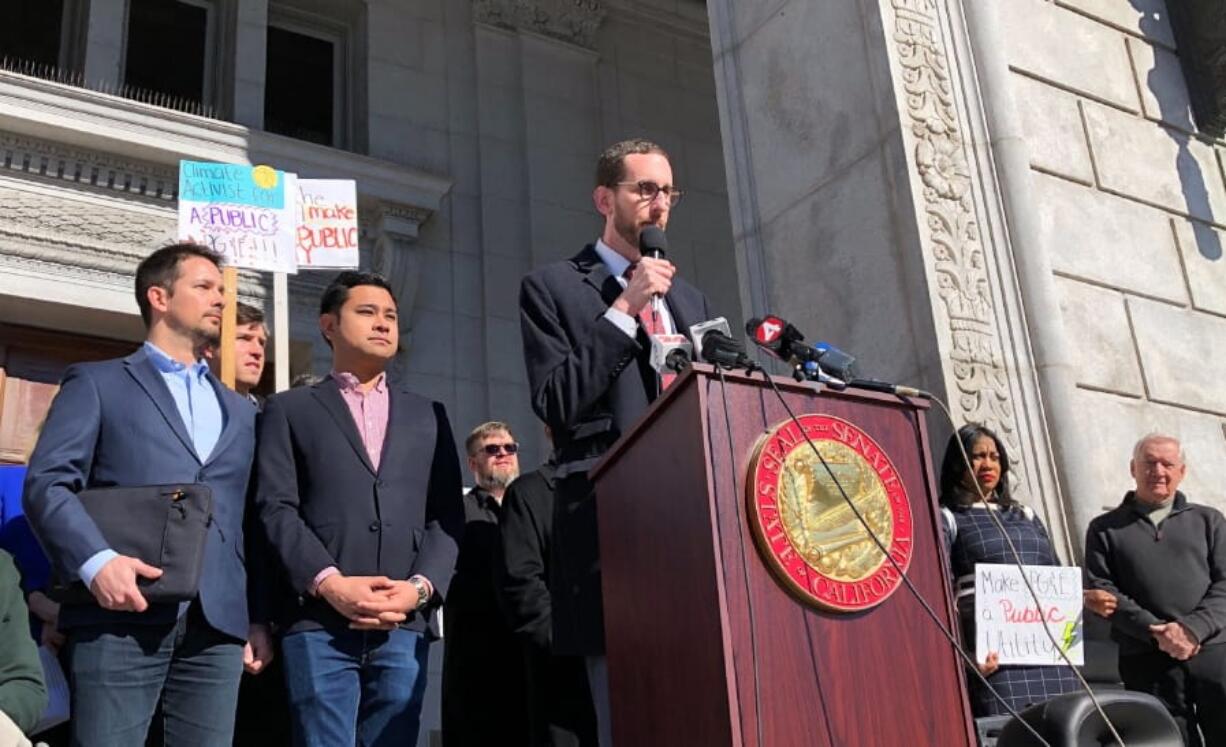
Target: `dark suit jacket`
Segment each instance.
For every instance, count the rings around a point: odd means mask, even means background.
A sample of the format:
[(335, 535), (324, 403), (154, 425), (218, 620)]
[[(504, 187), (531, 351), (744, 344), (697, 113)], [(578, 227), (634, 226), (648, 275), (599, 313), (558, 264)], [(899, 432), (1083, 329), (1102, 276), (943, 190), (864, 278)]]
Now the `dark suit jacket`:
[[(316, 574), (334, 564), (345, 575), (382, 575), (401, 580), (420, 573), (434, 585), (433, 606), (446, 596), (453, 573), (464, 523), (459, 461), (444, 406), (417, 396), (401, 385), (389, 382), (389, 421), (379, 469), (374, 471), (352, 416), (333, 377), (318, 383), (269, 396), (260, 421), (255, 501), (271, 548), (284, 566), (290, 587), (283, 621), (288, 630), (347, 627), (348, 621), (325, 601), (308, 594)], [(427, 630), (425, 615), (413, 614), (404, 626), (423, 632)]]
[[(75, 495), (85, 488), (202, 482), (212, 489), (213, 520), (206, 544), (199, 596), (204, 617), (211, 626), (238, 639), (246, 639), (248, 625), (243, 518), (254, 445), (255, 410), (249, 403), (209, 375), (224, 413), (224, 428), (210, 456), (202, 464), (163, 377), (142, 348), (126, 358), (74, 365), (67, 370), (30, 460), (23, 500), (27, 517), (56, 569), (66, 578), (75, 580), (80, 564), (109, 545)], [(96, 605), (64, 605), (58, 622), (62, 628), (103, 623), (159, 623), (173, 621), (187, 606), (161, 603), (140, 614), (104, 610)], [(118, 500), (115, 511), (126, 510)]]
[[(603, 316), (622, 290), (591, 244), (573, 258), (542, 267), (525, 277), (521, 285), (520, 310), (524, 352), (534, 412), (552, 429), (559, 482), (554, 525), (554, 552), (551, 581), (555, 651), (570, 654), (595, 654), (603, 651), (603, 632), (595, 505), (585, 471), (641, 416), (655, 395), (656, 376), (648, 364), (649, 344), (642, 331), (633, 339)], [(683, 279), (676, 277), (665, 299), (679, 332), (712, 316), (706, 297)]]
[(503, 501), (500, 551), (495, 556), (495, 577), (503, 612), (511, 628), (521, 640), (525, 661), (531, 744), (546, 747), (580, 747), (597, 744), (595, 717), (584, 662), (581, 657), (552, 654), (551, 598), (547, 585), (551, 557), (556, 483), (554, 479), (555, 466), (550, 463), (519, 477), (507, 488)]

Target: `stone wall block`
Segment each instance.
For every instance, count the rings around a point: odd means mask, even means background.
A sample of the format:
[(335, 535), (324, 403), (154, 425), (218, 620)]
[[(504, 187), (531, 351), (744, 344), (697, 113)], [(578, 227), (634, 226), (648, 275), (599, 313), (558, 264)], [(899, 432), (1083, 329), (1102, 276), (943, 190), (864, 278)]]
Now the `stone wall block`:
[(1226, 413), (1226, 345), (1217, 344), (1226, 339), (1226, 319), (1145, 299), (1130, 298), (1128, 302), (1150, 399), (1166, 403), (1185, 405), (1217, 413)]
[(406, 67), (372, 59), (369, 63), (370, 69), (370, 104), (372, 112), (401, 118), (418, 125), (440, 130), (448, 129), (447, 92), (447, 82), (445, 76), (435, 73), (425, 73)]
[[(750, 143), (752, 164), (761, 164), (754, 176), (760, 220), (767, 222), (796, 202), (797, 198), (836, 178), (869, 152), (879, 149), (882, 132), (876, 116), (879, 104), (861, 36), (861, 17), (854, 4), (795, 2), (776, 14), (740, 44), (739, 55), (747, 133)], [(826, 28), (830, 30), (817, 45), (811, 35), (799, 29)], [(814, 70), (833, 69), (831, 65), (840, 65), (839, 74), (813, 77)]]
[(1057, 278), (1057, 284), (1063, 320), (1076, 360), (1076, 377), (1078, 384), (1136, 397), (1143, 396), (1144, 388), (1122, 294), (1118, 292), (1067, 279)]
[(1006, 30), (1007, 53), (1011, 66), (1094, 98), (1112, 103), (1130, 111), (1139, 111), (1139, 102), (1123, 35), (1114, 29), (1042, 0), (1011, 0), (999, 3), (1002, 27)]
[(421, 253), (420, 263), (421, 273), (415, 305), (419, 309), (427, 309), (446, 312), (453, 309), (453, 300), (452, 289), (453, 283), (450, 251), (443, 249), (427, 249), (419, 247), (415, 250)]
[[(486, 343), (487, 367), (490, 378), (520, 384), (526, 384), (527, 378), (524, 362), (520, 324), (517, 310), (512, 308), (513, 318), (491, 317), (486, 318)], [(526, 400), (522, 391), (517, 393), (516, 397)]]
[(413, 335), (411, 344), (408, 349), (405, 370), (409, 372), (444, 377), (451, 377), (455, 375), (455, 315), (449, 310), (435, 310), (416, 308), (414, 312), (412, 322)]
[(1226, 247), (1226, 234), (1203, 223), (1177, 220), (1175, 224), (1177, 243), (1183, 260), (1193, 307), (1200, 310), (1226, 316), (1226, 257), (1223, 252)]
[(456, 313), (479, 317), (483, 312), (483, 272), (480, 258), (472, 254), (463, 254), (453, 253), (451, 258), (452, 262), (452, 288)]
[(1090, 102), (1082, 102), (1101, 187), (1118, 194), (1132, 197), (1164, 207), (1176, 212), (1219, 224), (1226, 222), (1226, 194), (1220, 169), (1212, 147), (1182, 132), (1156, 125), (1150, 121)]
[(1134, 443), (1149, 432), (1165, 432), (1180, 438), (1184, 446), (1189, 470), (1181, 488), (1191, 500), (1226, 510), (1226, 481), (1221, 480), (1220, 465), (1226, 464), (1226, 441), (1222, 435), (1223, 420), (1219, 417), (1107, 393), (1082, 390), (1077, 393), (1081, 410), (1089, 414), (1087, 426), (1098, 448), (1084, 456), (1086, 465), (1102, 489), (1101, 494), (1091, 497), (1092, 504), (1105, 510), (1115, 507), (1135, 485), (1129, 473), (1129, 463)]
[(1044, 245), (1050, 254), (1053, 270), (1113, 287), (1185, 304), (1188, 299), (1168, 215), (1157, 209), (1050, 176), (1035, 174), (1032, 179)]
[[(483, 343), (484, 329), (484, 320), (479, 316), (456, 314), (454, 318), (454, 352), (456, 365), (457, 385), (461, 379), (483, 379), (485, 370), (485, 351)], [(472, 426), (456, 425), (457, 429), (470, 427)], [(458, 434), (462, 440), (464, 434)]]
[(484, 263), (484, 271), (485, 281), (484, 285), (485, 307), (490, 314), (505, 318), (518, 318), (519, 281), (533, 268), (528, 258), (516, 258), (500, 256), (487, 256)]
[(1139, 35), (1171, 48), (1176, 46), (1166, 7), (1167, 0), (1055, 0), (1058, 5), (1077, 10), (1129, 33)]
[(1015, 73), (1010, 77), (1014, 95), (1031, 155), (1031, 165), (1037, 168), (1089, 184), (1094, 182), (1093, 168), (1082, 120), (1075, 96), (1052, 86)]
[(1195, 131), (1188, 90), (1178, 57), (1169, 50), (1151, 45), (1136, 39), (1128, 39), (1130, 54), (1141, 93), (1141, 100), (1145, 116), (1187, 131)]
[(482, 217), (485, 256), (497, 255), (504, 256), (522, 256), (531, 246), (529, 228), (524, 218), (524, 203), (518, 198), (511, 199), (489, 196), (484, 199)]

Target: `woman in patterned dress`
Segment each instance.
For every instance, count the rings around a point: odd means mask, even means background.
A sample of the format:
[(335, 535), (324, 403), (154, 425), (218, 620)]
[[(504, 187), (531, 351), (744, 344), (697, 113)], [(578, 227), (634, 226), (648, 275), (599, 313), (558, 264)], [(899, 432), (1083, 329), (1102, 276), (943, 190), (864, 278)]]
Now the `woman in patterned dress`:
[[(1014, 500), (1009, 491), (1009, 462), (1004, 444), (989, 428), (969, 423), (950, 439), (942, 463), (940, 500), (944, 520), (945, 538), (957, 591), (957, 602), (967, 648), (974, 650), (974, 572), (976, 563), (1011, 564), (1016, 561), (988, 511), (994, 511), (1015, 545), (1022, 563), (1029, 565), (1061, 565), (1044, 525), (1031, 509)], [(993, 688), (1017, 711), (1060, 694), (1078, 690), (1080, 685), (1074, 674), (1065, 666), (998, 665), (996, 652), (992, 652), (979, 668)], [(970, 679), (973, 712), (976, 717), (1004, 714), (1008, 712), (976, 677)], [(986, 506), (980, 499), (975, 487), (976, 481), (987, 498)], [(970, 470), (965, 462), (959, 442), (970, 457)]]

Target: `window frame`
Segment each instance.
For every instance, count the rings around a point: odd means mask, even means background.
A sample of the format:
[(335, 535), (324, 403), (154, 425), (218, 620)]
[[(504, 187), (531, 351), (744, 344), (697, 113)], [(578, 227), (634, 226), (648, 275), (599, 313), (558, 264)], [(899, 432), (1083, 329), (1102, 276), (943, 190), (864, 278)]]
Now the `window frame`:
[[(218, 53), (229, 47), (228, 43), (224, 44), (222, 25), (223, 15), (227, 9), (225, 5), (227, 0), (159, 0), (163, 2), (176, 2), (186, 5), (202, 8), (206, 11), (203, 70), (200, 104), (207, 110), (218, 112), (224, 111), (219, 97), (223, 88), (220, 78), (221, 73), (218, 58)], [(131, 44), (130, 33), (130, 20), (133, 0), (127, 0), (125, 4), (123, 24), (123, 42), (119, 78), (121, 86), (127, 88), (128, 54)]]
[[(282, 4), (269, 3), (267, 27), (318, 39), (332, 44), (334, 51), (332, 65), (333, 87), (332, 116), (333, 141), (326, 146), (345, 150), (353, 142), (352, 103), (353, 92), (348, 76), (354, 68), (352, 59), (353, 49), (351, 24), (341, 19), (321, 15)], [(267, 74), (267, 55), (265, 62)]]

